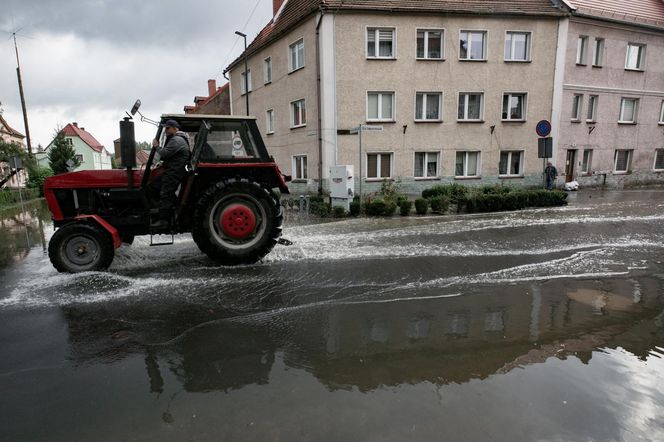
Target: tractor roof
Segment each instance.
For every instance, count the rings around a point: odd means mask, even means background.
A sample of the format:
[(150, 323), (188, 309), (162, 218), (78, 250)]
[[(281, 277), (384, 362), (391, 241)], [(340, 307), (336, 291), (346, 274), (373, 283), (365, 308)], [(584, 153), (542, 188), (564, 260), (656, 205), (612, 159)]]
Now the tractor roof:
[(179, 121), (186, 120), (198, 121), (203, 120), (235, 120), (239, 121), (250, 120), (256, 120), (256, 116), (242, 116), (201, 114), (163, 114), (161, 117), (162, 121), (169, 119), (174, 119)]

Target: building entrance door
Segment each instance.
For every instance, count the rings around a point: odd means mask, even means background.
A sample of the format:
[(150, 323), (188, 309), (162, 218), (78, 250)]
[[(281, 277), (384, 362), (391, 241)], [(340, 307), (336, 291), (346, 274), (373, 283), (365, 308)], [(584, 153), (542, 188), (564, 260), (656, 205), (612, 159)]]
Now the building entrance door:
[(567, 150), (567, 154), (565, 172), (565, 183), (570, 182), (574, 180), (575, 165), (577, 150)]

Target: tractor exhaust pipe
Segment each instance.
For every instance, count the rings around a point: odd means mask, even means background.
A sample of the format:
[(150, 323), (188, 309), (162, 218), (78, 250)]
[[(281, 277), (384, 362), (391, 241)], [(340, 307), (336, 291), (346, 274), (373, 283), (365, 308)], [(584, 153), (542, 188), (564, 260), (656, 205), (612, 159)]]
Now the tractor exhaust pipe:
[(125, 167), (127, 172), (128, 188), (130, 191), (133, 187), (133, 169), (136, 164), (136, 148), (134, 124), (130, 117), (125, 117), (120, 123), (120, 134), (121, 156), (121, 164), (124, 169)]

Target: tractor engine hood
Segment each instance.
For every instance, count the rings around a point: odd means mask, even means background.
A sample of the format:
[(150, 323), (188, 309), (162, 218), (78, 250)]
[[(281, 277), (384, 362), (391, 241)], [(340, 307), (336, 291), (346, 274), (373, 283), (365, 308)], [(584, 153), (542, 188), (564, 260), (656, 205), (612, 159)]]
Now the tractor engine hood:
[[(69, 189), (102, 188), (127, 188), (127, 174), (126, 170), (116, 169), (111, 170), (94, 170), (71, 172), (48, 177), (44, 183), (44, 189), (60, 189), (64, 188)], [(133, 187), (137, 188), (140, 187), (143, 174), (143, 170), (133, 170)]]

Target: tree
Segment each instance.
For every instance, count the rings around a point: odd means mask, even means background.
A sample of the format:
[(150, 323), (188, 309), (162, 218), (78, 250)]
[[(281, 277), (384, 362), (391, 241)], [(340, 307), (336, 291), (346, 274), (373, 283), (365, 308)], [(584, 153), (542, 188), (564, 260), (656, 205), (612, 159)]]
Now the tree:
[(49, 165), (54, 174), (58, 174), (70, 172), (67, 163), (70, 159), (74, 164), (73, 169), (79, 166), (80, 162), (76, 156), (76, 150), (69, 144), (68, 144), (63, 131), (59, 129), (56, 129), (56, 135), (48, 154)]
[(27, 154), (25, 150), (20, 145), (13, 143), (7, 143), (0, 139), (0, 162), (8, 162), (10, 158), (14, 157), (18, 157), (23, 159), (27, 158)]
[(136, 145), (137, 151), (142, 150), (151, 150), (152, 146), (152, 143), (147, 141), (139, 141), (141, 142), (137, 142)]

